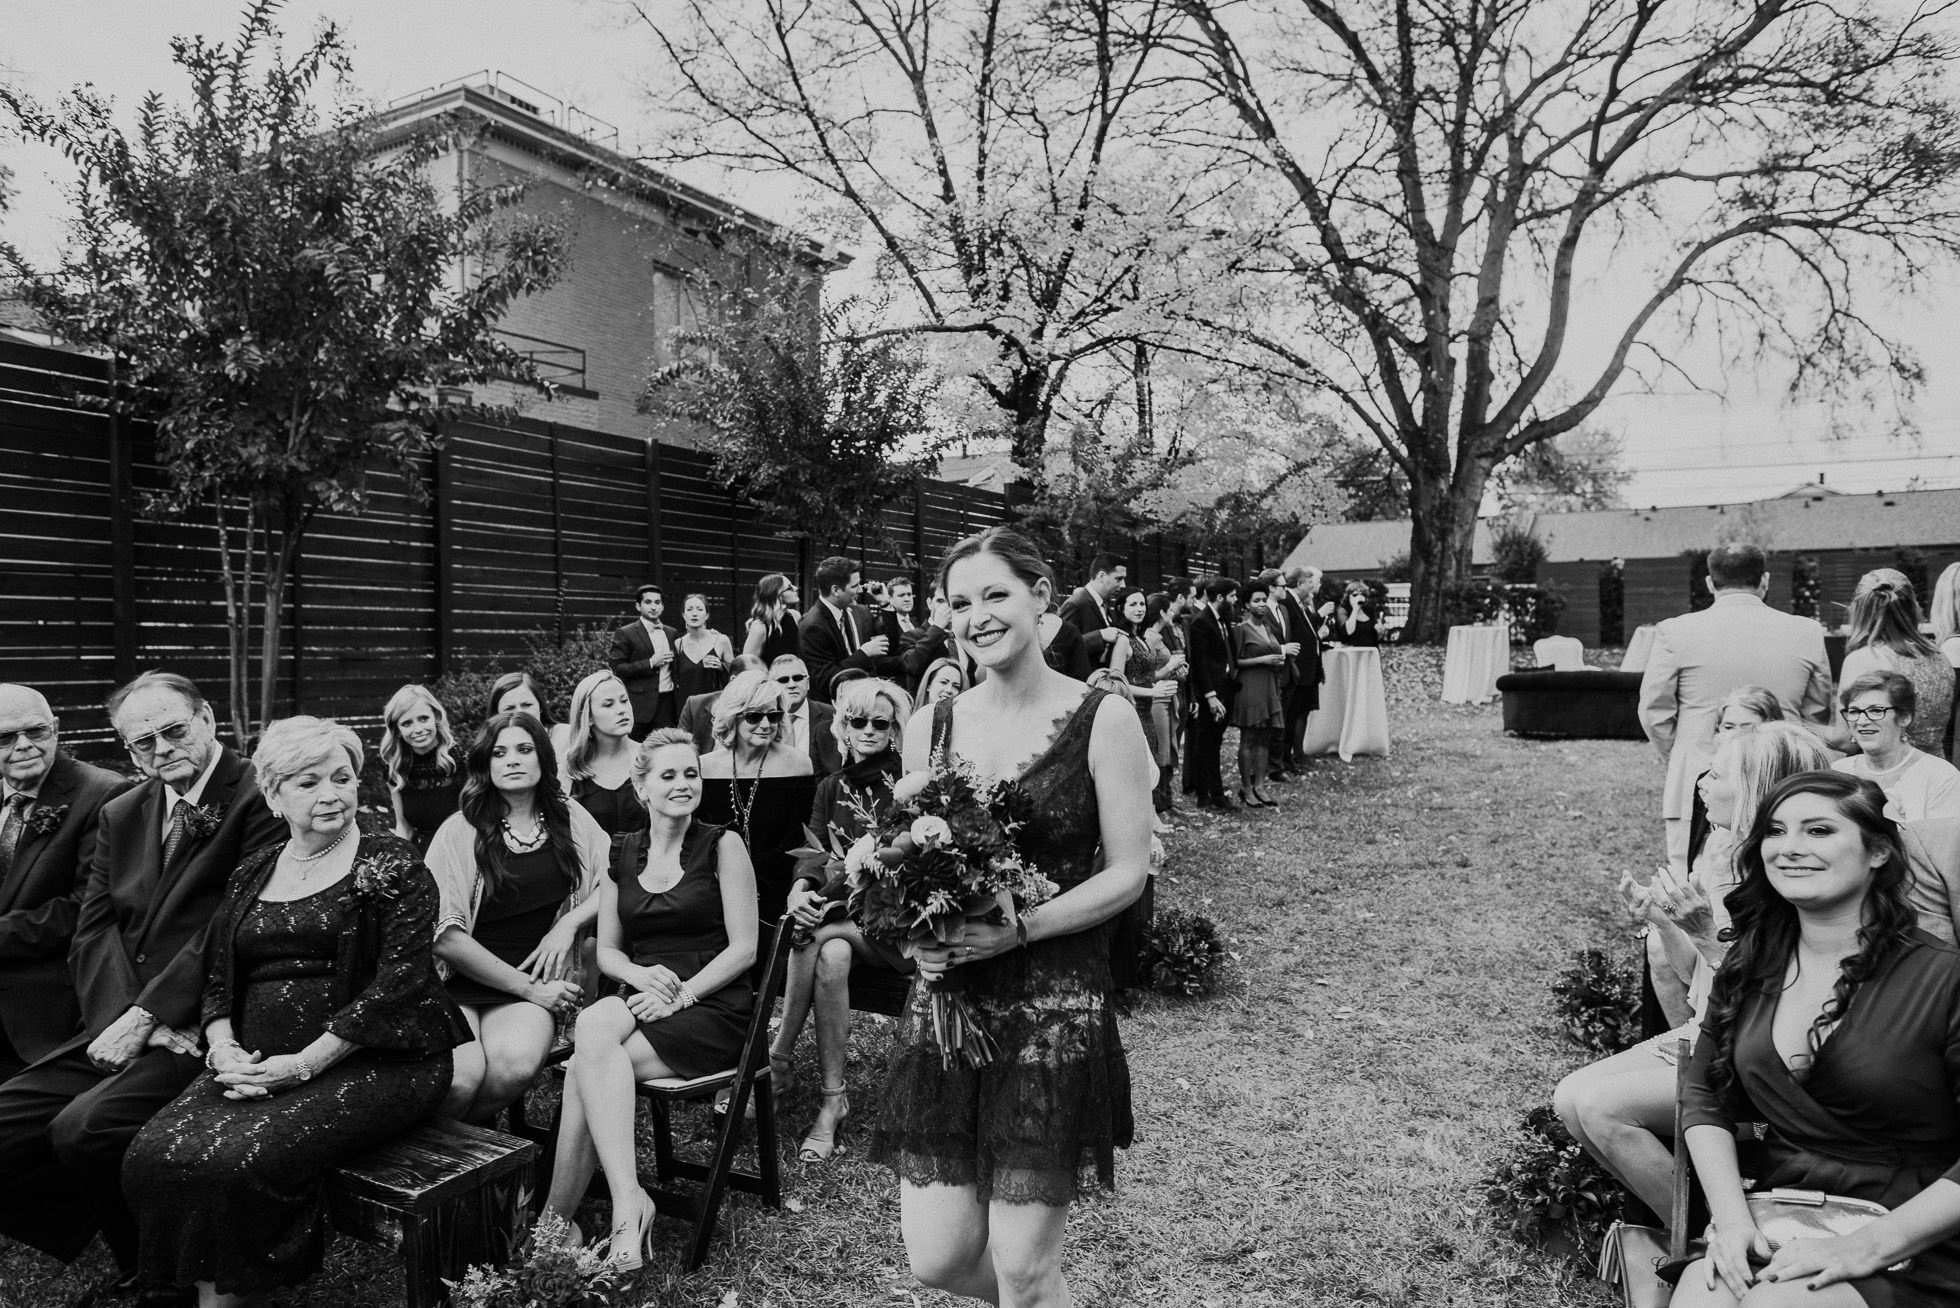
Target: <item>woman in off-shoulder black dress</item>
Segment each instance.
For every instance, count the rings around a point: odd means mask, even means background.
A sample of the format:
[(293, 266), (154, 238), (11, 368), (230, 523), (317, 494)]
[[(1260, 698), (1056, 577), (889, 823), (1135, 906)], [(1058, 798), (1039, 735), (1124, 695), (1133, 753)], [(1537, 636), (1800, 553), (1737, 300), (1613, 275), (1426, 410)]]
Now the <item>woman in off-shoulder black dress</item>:
[(436, 977), (432, 949), (438, 891), (412, 847), (394, 836), (362, 836), (353, 830), (359, 745), (346, 729), (304, 717), (268, 727), (254, 761), (262, 791), (292, 829), (289, 841), (246, 856), (212, 922), (203, 1018), (211, 1069), (139, 1131), (125, 1159), (123, 1180), (140, 1228), (139, 1277), (150, 1284), (203, 1285), (211, 1295), (250, 1295), (299, 1282), (320, 1268), (326, 1233), (323, 1186), (327, 1171), (419, 1123), (441, 1102), (451, 1077), (451, 1050), (472, 1036)]
[[(1015, 839), (1021, 855), (1060, 887), (1057, 895), (1004, 925), (970, 920), (958, 945), (914, 949), (919, 974), (899, 1027), (870, 1155), (898, 1171), (905, 1237), (914, 1273), (936, 1288), (999, 1303), (1001, 1284), (1009, 1281), (1032, 1301), (1059, 1302), (1067, 1295), (1062, 1263), (1070, 1205), (1113, 1184), (1115, 1148), (1129, 1145), (1133, 1130), (1128, 1069), (1111, 1004), (1109, 950), (1114, 918), (1138, 895), (1147, 876), (1151, 819), (1149, 751), (1136, 715), (1129, 705), (1053, 671), (1043, 660), (1036, 621), (1054, 591), (1046, 566), (1030, 542), (1010, 529), (996, 528), (954, 545), (941, 569), (957, 636), (989, 672), (984, 683), (909, 723), (903, 752), (908, 773), (938, 760), (962, 760), (984, 775), (1013, 779), (1025, 793), (1029, 817)], [(999, 1051), (983, 1067), (946, 1066), (934, 1044), (928, 986), (950, 971)]]

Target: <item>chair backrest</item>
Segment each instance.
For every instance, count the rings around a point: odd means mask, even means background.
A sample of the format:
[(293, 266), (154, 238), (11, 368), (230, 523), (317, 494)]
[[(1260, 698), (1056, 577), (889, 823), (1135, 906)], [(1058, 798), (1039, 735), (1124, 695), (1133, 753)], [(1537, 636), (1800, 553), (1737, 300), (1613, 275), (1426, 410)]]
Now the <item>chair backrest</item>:
[[(1698, 1202), (1691, 1155), (1686, 1145), (1683, 1106), (1690, 1079), (1690, 1042), (1684, 1039), (1677, 1042), (1677, 1076), (1674, 1115), (1674, 1170), (1669, 1219), (1669, 1259), (1679, 1261), (1686, 1257), (1689, 1244), (1695, 1233), (1692, 1228), (1697, 1218), (1705, 1218), (1705, 1202)], [(1744, 1179), (1756, 1174), (1762, 1165), (1758, 1144), (1761, 1128), (1757, 1122), (1736, 1123), (1738, 1167)]]
[(749, 1025), (743, 1041), (740, 1069), (743, 1075), (751, 1077), (766, 1063), (769, 1040), (769, 1026), (773, 1005), (784, 985), (795, 920), (786, 912), (778, 921), (770, 937), (768, 952), (761, 960), (761, 973), (755, 987), (755, 1000)]

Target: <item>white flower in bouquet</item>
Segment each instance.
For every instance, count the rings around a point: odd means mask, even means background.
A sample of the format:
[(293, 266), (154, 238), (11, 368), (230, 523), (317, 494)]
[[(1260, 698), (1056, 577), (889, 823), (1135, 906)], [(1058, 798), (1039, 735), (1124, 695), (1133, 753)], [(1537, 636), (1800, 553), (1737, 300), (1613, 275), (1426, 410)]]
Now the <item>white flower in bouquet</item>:
[(870, 868), (874, 861), (878, 843), (875, 833), (867, 833), (854, 842), (846, 852), (844, 862), (846, 874), (861, 875)]
[(892, 794), (894, 801), (900, 804), (908, 803), (918, 797), (935, 778), (931, 770), (915, 770), (902, 777), (894, 784)]
[(922, 815), (914, 820), (910, 828), (910, 835), (922, 848), (931, 849), (941, 848), (951, 843), (952, 837), (951, 828), (945, 819), (934, 815)]

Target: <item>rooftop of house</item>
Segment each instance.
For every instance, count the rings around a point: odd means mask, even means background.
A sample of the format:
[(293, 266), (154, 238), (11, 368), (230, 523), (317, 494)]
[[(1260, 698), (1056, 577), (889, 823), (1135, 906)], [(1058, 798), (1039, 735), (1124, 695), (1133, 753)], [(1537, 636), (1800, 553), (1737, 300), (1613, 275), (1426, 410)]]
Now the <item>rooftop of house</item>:
[[(1410, 552), (1412, 526), (1408, 520), (1383, 520), (1379, 521), (1326, 523), (1313, 527), (1285, 560), (1284, 567), (1310, 566), (1337, 573), (1374, 571), (1396, 557)], [(1494, 561), (1489, 523), (1480, 520), (1473, 535), (1472, 565), (1485, 566)]]

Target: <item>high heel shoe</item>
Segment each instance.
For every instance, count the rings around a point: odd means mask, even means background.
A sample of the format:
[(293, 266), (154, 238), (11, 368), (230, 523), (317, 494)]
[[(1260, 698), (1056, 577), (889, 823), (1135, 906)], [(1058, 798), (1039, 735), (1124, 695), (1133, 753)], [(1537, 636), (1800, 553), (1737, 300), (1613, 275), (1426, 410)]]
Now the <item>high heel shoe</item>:
[(831, 1100), (838, 1100), (838, 1110), (830, 1119), (830, 1131), (820, 1134), (814, 1129), (806, 1136), (799, 1148), (799, 1161), (808, 1164), (822, 1163), (829, 1159), (835, 1148), (837, 1135), (850, 1115), (850, 1109), (846, 1087), (840, 1086), (835, 1088), (823, 1087), (820, 1092), (828, 1107)]
[(1275, 808), (1279, 807), (1277, 801), (1268, 798), (1255, 789), (1254, 794), (1258, 804), (1264, 807)]
[[(638, 1219), (615, 1220), (611, 1235), (611, 1244), (607, 1265), (614, 1270), (625, 1273), (638, 1272), (652, 1255), (653, 1221), (657, 1213), (656, 1204), (644, 1190), (640, 1190)], [(623, 1252), (620, 1247), (621, 1239), (630, 1237), (630, 1242)]]
[(1241, 808), (1248, 810), (1268, 806), (1242, 787), (1237, 792), (1237, 799)]

